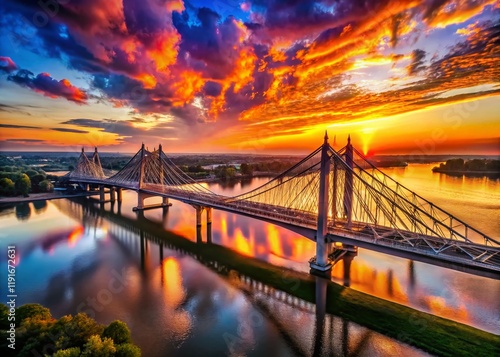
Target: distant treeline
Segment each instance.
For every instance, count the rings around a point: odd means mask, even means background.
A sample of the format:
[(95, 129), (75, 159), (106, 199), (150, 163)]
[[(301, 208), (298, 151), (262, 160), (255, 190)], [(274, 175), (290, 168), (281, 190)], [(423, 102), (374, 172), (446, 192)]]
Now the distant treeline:
[(27, 197), (29, 193), (52, 192), (54, 188), (54, 182), (58, 181), (58, 176), (47, 174), (43, 169), (36, 169), (25, 166), (18, 166), (10, 165), (8, 166), (0, 166), (0, 196), (15, 196), (22, 195)]
[(500, 160), (482, 159), (474, 159), (465, 161), (465, 160), (461, 158), (455, 159), (450, 159), (436, 167), (432, 169), (434, 172), (453, 173), (500, 173)]

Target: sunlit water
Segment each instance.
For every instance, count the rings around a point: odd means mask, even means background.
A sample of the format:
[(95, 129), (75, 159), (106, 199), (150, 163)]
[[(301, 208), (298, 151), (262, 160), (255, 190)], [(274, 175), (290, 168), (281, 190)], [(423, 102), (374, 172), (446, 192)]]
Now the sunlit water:
[[(322, 355), (343, 355), (355, 352), (363, 356), (384, 356), (388, 355), (425, 356), (423, 352), (343, 319), (326, 315), (322, 332), (317, 332), (315, 306), (304, 302), (292, 304), (281, 294), (252, 291), (249, 284), (219, 275), (195, 258), (168, 245), (168, 230), (196, 242), (195, 214), (192, 207), (175, 201), (165, 215), (161, 209), (146, 211), (145, 218), (162, 225), (166, 232), (162, 237), (140, 237), (140, 231), (134, 228), (136, 196), (135, 192), (125, 192), (119, 215), (117, 205), (105, 204), (103, 209), (114, 211), (113, 215), (87, 214), (80, 204), (65, 199), (17, 205), (0, 211), (0, 232), (2, 251), (11, 243), (17, 246), (17, 285), (18, 303), (37, 302), (50, 307), (56, 317), (83, 310), (104, 324), (116, 319), (124, 320), (131, 328), (134, 340), (141, 348), (145, 356), (237, 355), (258, 356), (310, 355), (319, 348)], [(500, 281), (484, 278), (360, 249), (354, 260), (337, 263), (332, 273), (332, 280), (379, 297), (478, 327), (496, 334), (500, 333)], [(385, 169), (386, 172), (411, 189), (484, 232), (498, 239), (500, 228), (500, 181), (483, 178), (456, 178), (430, 172), (432, 165), (411, 165), (405, 169)], [(314, 243), (284, 229), (254, 219), (219, 211), (213, 211), (212, 241), (231, 248), (243, 254), (300, 271), (309, 271), (307, 260), (315, 254)], [(210, 189), (228, 195), (245, 192), (266, 182), (266, 178), (258, 178), (233, 184), (210, 184)], [(6, 258), (2, 254), (0, 263), (6, 267)], [(6, 281), (5, 272), (2, 268), (2, 281)], [(152, 197), (147, 203), (159, 201)], [(202, 233), (206, 236), (205, 224)]]

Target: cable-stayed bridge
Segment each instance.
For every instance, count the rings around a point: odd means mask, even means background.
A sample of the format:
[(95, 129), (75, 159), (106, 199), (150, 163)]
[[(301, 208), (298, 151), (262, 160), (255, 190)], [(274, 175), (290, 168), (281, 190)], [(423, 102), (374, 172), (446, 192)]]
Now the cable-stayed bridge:
[(207, 223), (211, 224), (212, 208), (233, 212), (269, 222), (287, 228), (316, 242), (316, 256), (310, 260), (311, 268), (317, 272), (328, 272), (340, 253), (359, 247), (500, 279), (500, 242), (465, 223), (394, 180), (376, 168), (349, 143), (338, 152), (331, 147), (325, 134), (324, 143), (301, 161), (260, 187), (240, 195), (231, 197), (220, 195), (212, 192), (204, 185), (195, 181), (175, 165), (162, 150), (161, 144), (157, 150), (149, 151), (143, 146), (121, 170), (108, 178), (104, 175), (96, 148), (91, 160), (82, 151), (76, 168), (65, 176), (68, 180), (79, 184), (86, 189), (98, 186), (104, 203), (105, 187), (109, 188), (110, 200), (121, 199), (121, 189), (135, 190), (138, 194), (138, 205), (133, 209), (140, 210), (156, 207), (144, 205), (144, 200), (151, 196), (164, 197), (161, 206), (167, 206), (169, 198), (188, 203), (196, 209), (197, 224), (201, 225), (203, 211), (207, 211)]

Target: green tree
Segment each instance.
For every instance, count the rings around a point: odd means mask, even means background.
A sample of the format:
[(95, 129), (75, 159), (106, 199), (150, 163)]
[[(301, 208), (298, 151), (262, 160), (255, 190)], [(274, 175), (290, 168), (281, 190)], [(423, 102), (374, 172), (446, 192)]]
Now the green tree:
[(11, 196), (15, 194), (15, 185), (13, 181), (9, 178), (5, 178), (7, 177), (0, 179), (0, 195), (5, 196)]
[(57, 351), (53, 356), (54, 357), (78, 357), (81, 355), (81, 351), (80, 348), (76, 347), (72, 347), (74, 348), (70, 348)]
[(31, 186), (31, 191), (34, 192), (39, 192), (40, 189), (39, 184), (43, 181), (47, 179), (45, 175), (39, 174), (37, 174), (31, 177), (30, 176)]
[(232, 166), (220, 166), (215, 170), (216, 176), (220, 179), (224, 179), (226, 180), (234, 178), (236, 171), (234, 167)]
[(140, 357), (141, 355), (141, 350), (137, 346), (130, 343), (126, 343), (116, 346), (116, 352), (115, 356), (118, 357)]
[(0, 330), (7, 330), (9, 326), (8, 316), (9, 312), (9, 308), (4, 304), (0, 303)]
[(241, 172), (243, 175), (247, 175), (251, 176), (253, 173), (253, 169), (252, 165), (250, 165), (246, 163), (242, 163), (240, 168)]
[(30, 178), (25, 174), (22, 174), (15, 182), (15, 188), (18, 194), (21, 194), (27, 198), (30, 190), (31, 184)]
[(58, 348), (63, 349), (73, 347), (78, 347), (83, 348), (85, 344), (92, 335), (101, 335), (104, 328), (94, 320), (87, 315), (82, 313), (80, 313), (74, 316), (69, 315), (61, 317), (54, 326), (53, 333), (60, 336), (56, 344)]
[(34, 176), (39, 174), (38, 173), (37, 171), (32, 169), (29, 169), (25, 171), (25, 173), (30, 179)]
[(54, 185), (48, 180), (44, 180), (39, 183), (39, 188), (40, 192), (52, 192), (54, 188)]
[(21, 322), (27, 318), (40, 319), (44, 320), (51, 319), (52, 317), (49, 309), (39, 304), (30, 303), (21, 306), (16, 309), (16, 321)]
[(108, 337), (112, 339), (115, 344), (130, 343), (132, 340), (130, 331), (127, 325), (123, 321), (116, 320), (109, 324), (104, 330), (101, 336), (104, 338)]
[(83, 357), (113, 357), (116, 352), (116, 348), (112, 339), (110, 338), (105, 338), (101, 339), (101, 337), (96, 335), (92, 335), (88, 340), (84, 347), (83, 353), (80, 355)]

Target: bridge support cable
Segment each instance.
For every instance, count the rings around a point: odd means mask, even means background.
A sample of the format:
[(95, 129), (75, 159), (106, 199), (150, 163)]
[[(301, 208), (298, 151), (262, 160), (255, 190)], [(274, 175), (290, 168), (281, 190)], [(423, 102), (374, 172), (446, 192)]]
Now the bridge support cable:
[(81, 153), (78, 159), (76, 167), (70, 172), (63, 176), (63, 179), (76, 182), (90, 179), (91, 180), (102, 180), (106, 178), (103, 171), (98, 154), (97, 148), (96, 147), (91, 161), (85, 153), (84, 149), (83, 147)]
[[(474, 261), (481, 261), (481, 257), (489, 257), (482, 263), (498, 264), (497, 260), (500, 255), (500, 246), (495, 246), (495, 240), (491, 240), (489, 245), (483, 245), (472, 241), (458, 232), (453, 232), (451, 240), (448, 231), (454, 229), (452, 225), (455, 218), (451, 216), (449, 220), (436, 219), (430, 212), (415, 204), (415, 194), (403, 196), (404, 189), (399, 184), (394, 188), (384, 184), (383, 180), (365, 169), (354, 160), (354, 166), (353, 170), (338, 153), (331, 149), (332, 157), (336, 156), (335, 162), (339, 162), (345, 171), (352, 171), (354, 200), (353, 207), (353, 226), (351, 230), (357, 231), (360, 236), (367, 235), (382, 243), (399, 244), (407, 245), (408, 248), (429, 249), (435, 254), (458, 255), (462, 257), (467, 256)], [(331, 226), (334, 231), (338, 224)]]
[(500, 241), (492, 238), (467, 224), (463, 221), (444, 210), (438, 207), (431, 202), (420, 196), (378, 169), (354, 148), (355, 153), (357, 158), (356, 163), (356, 167), (372, 177), (384, 186), (389, 188), (400, 196), (417, 212), (424, 213), (433, 219), (429, 223), (440, 227), (442, 234), (447, 236), (452, 239), (460, 238), (467, 241), (479, 243), (479, 239), (483, 241), (485, 245), (500, 247)]

